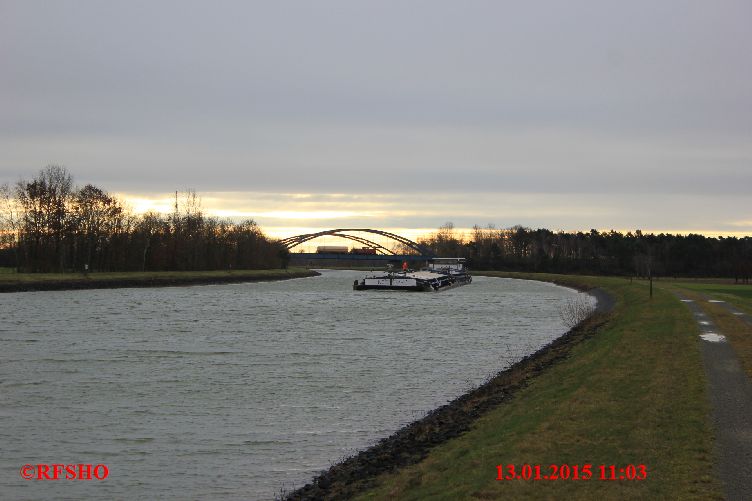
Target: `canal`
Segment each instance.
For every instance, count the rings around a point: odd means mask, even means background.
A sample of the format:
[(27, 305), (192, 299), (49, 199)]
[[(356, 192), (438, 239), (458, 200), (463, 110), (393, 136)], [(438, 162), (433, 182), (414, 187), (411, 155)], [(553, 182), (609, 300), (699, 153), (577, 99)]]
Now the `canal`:
[[(323, 271), (321, 276), (280, 282), (170, 288), (94, 290), (5, 294), (0, 296), (0, 470), (0, 491), (9, 498), (60, 499), (154, 499), (266, 499), (306, 483), (316, 473), (474, 387), (493, 374), (566, 332), (558, 308), (577, 292), (548, 283), (475, 276), (471, 285), (439, 293), (353, 292), (350, 285), (363, 273), (350, 271)], [(18, 470), (26, 464), (106, 464), (110, 474), (102, 481), (25, 481)]]

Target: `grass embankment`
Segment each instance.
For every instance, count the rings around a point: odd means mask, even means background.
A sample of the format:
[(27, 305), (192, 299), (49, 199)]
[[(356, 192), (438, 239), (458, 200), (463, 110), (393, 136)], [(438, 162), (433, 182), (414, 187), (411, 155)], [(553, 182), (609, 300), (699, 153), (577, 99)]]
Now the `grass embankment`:
[(747, 313), (752, 315), (752, 285), (704, 284), (681, 282), (676, 282), (667, 287), (679, 289), (687, 297), (695, 300), (702, 309), (712, 320), (720, 332), (725, 336), (735, 352), (748, 376), (752, 379), (752, 327), (738, 316), (732, 313), (721, 304), (708, 302), (706, 298), (718, 299), (726, 302)]
[(98, 288), (171, 286), (275, 280), (300, 277), (313, 276), (317, 273), (300, 267), (286, 269), (201, 271), (173, 272), (110, 272), (82, 274), (78, 273), (18, 273), (4, 272), (0, 273), (0, 292), (10, 292), (44, 290), (56, 290)]
[(727, 301), (752, 316), (752, 284), (713, 283), (703, 283), (679, 281), (669, 282), (669, 284), (683, 289), (698, 292), (709, 296), (716, 299)]
[[(422, 462), (379, 477), (375, 488), (358, 499), (627, 499), (722, 499), (720, 484), (712, 477), (713, 447), (697, 327), (688, 309), (667, 291), (657, 289), (651, 301), (644, 283), (617, 278), (573, 277), (546, 275), (494, 274), (500, 276), (554, 281), (564, 284), (602, 286), (618, 299), (611, 321), (596, 334), (574, 346), (568, 358), (542, 373), (511, 399), (482, 416), (468, 432), (433, 449)], [(525, 464), (551, 465), (647, 465), (648, 477), (643, 481), (497, 480), (497, 464)]]

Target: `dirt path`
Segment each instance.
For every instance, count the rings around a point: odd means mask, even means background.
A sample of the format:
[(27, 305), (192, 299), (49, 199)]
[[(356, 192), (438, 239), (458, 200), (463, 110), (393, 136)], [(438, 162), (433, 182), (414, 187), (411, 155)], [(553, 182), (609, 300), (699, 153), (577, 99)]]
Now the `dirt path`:
[(723, 483), (727, 500), (745, 500), (752, 499), (752, 383), (743, 370), (736, 355), (726, 339), (697, 302), (676, 292), (680, 300), (686, 304), (693, 313), (700, 327), (701, 349), (704, 367), (707, 377), (709, 394), (715, 431), (718, 462), (718, 474)]

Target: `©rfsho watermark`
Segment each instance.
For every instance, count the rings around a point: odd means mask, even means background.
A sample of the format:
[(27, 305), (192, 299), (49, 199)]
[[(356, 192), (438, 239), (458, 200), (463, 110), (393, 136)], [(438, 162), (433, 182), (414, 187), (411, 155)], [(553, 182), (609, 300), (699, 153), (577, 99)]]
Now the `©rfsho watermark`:
[(20, 473), (21, 477), (27, 480), (40, 480), (44, 481), (67, 480), (105, 480), (109, 474), (109, 469), (107, 465), (103, 464), (55, 464), (25, 464), (20, 469)]

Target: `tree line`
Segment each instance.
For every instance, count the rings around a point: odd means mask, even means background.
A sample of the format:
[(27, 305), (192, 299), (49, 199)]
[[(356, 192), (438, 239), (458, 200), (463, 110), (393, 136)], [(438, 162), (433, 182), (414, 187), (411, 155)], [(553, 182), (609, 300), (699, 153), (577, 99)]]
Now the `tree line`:
[[(0, 266), (10, 266), (24, 272), (99, 271), (149, 271), (277, 268), (285, 266), (290, 256), (284, 246), (266, 237), (253, 219), (239, 222), (205, 216), (197, 193), (189, 191), (176, 198), (174, 210), (169, 215), (153, 212), (137, 215), (124, 206), (122, 201), (93, 185), (74, 186), (72, 176), (63, 166), (49, 165), (31, 180), (21, 180), (14, 186), (0, 185)], [(474, 269), (639, 276), (726, 277), (748, 282), (752, 276), (752, 237), (707, 237), (702, 235), (644, 234), (640, 230), (624, 233), (613, 231), (565, 232), (516, 226), (504, 229), (474, 227), (470, 234), (464, 235), (456, 231), (450, 222), (418, 242), (438, 256), (465, 257)]]
[(618, 275), (645, 277), (652, 276), (697, 277), (725, 277), (748, 283), (752, 275), (752, 237), (709, 237), (697, 234), (680, 235), (666, 234), (645, 234), (639, 230), (623, 233), (614, 231), (602, 232), (592, 229), (588, 232), (555, 232), (545, 229), (533, 229), (519, 226), (503, 229), (474, 227), (470, 235), (460, 235), (450, 222), (433, 234), (418, 241), (437, 255), (465, 257), (474, 269), (566, 273)]
[(150, 212), (137, 216), (121, 200), (90, 184), (80, 187), (74, 186), (72, 177), (65, 167), (50, 164), (33, 179), (20, 181), (14, 186), (7, 185), (0, 186), (0, 266), (12, 266), (23, 272), (118, 271), (154, 271), (277, 268), (286, 266), (288, 254), (284, 246), (267, 238), (253, 219), (238, 223), (204, 215), (196, 192), (189, 191), (176, 198), (174, 211), (169, 214)]

